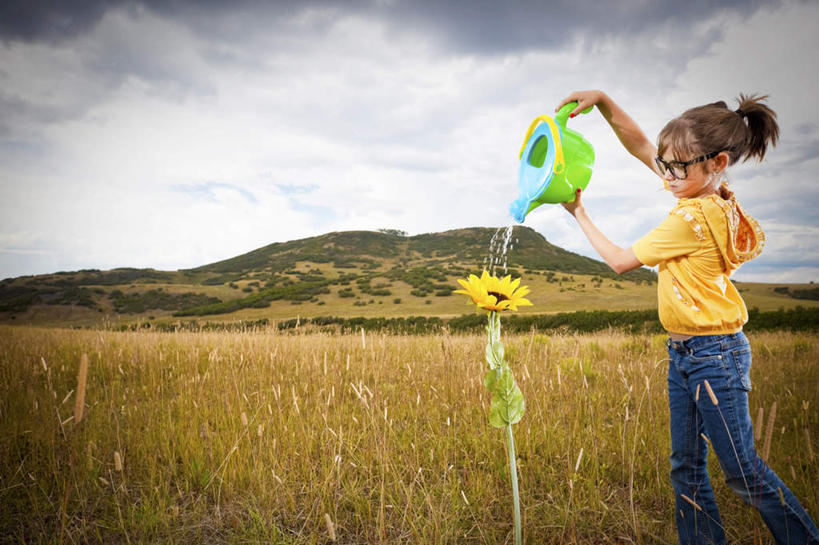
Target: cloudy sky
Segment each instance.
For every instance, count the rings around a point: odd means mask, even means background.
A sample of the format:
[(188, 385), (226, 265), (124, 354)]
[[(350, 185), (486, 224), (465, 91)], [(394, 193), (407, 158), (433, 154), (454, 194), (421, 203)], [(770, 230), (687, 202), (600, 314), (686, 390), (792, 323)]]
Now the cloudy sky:
[[(132, 2), (31, 2), (11, 0), (0, 4), (0, 278), (83, 268), (148, 267), (170, 270), (196, 266), (237, 255), (267, 244), (342, 230), (396, 228), (414, 234), (466, 227), (509, 225), (508, 206), (516, 196), (518, 152), (527, 124), (574, 89), (602, 88), (637, 120), (652, 140), (666, 121), (694, 105), (725, 99), (732, 108), (739, 92), (768, 94), (781, 125), (781, 140), (763, 164), (734, 166), (730, 179), (745, 208), (760, 221), (769, 239), (764, 253), (736, 274), (741, 281), (819, 281), (819, 66), (819, 2), (591, 1), (522, 2), (403, 0), (274, 2), (158, 1)], [(674, 202), (656, 177), (623, 150), (601, 116), (596, 112), (569, 121), (594, 144), (598, 161), (584, 201), (593, 219), (616, 242), (626, 247), (663, 219)], [(525, 223), (564, 248), (595, 256), (579, 229), (560, 206), (544, 206), (531, 213)]]

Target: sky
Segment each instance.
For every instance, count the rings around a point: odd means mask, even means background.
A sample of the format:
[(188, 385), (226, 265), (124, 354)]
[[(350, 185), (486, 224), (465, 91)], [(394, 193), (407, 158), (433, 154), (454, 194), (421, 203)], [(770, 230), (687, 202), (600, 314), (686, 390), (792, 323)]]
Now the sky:
[[(762, 164), (746, 163), (730, 168), (731, 188), (768, 235), (764, 252), (734, 275), (742, 281), (805, 282), (819, 280), (819, 111), (816, 98), (819, 94), (819, 2), (775, 1), (727, 2), (626, 0), (602, 4), (591, 0), (536, 2), (366, 0), (336, 1), (109, 1), (37, 2), (11, 0), (0, 4), (0, 278), (90, 268), (145, 267), (172, 271), (229, 258), (268, 244), (345, 230), (401, 229), (412, 235), (468, 227), (510, 225), (509, 203), (517, 197), (518, 152), (530, 120), (548, 113), (573, 90), (602, 89), (633, 117), (653, 141), (667, 121), (692, 107), (722, 99), (734, 109), (739, 92), (766, 94), (780, 121), (781, 139)], [(625, 151), (597, 111), (568, 122), (594, 145), (597, 162), (583, 201), (591, 217), (615, 243), (627, 247), (662, 221), (675, 202), (655, 175)], [(558, 246), (597, 258), (573, 219), (558, 205), (545, 205), (530, 213), (524, 222)]]

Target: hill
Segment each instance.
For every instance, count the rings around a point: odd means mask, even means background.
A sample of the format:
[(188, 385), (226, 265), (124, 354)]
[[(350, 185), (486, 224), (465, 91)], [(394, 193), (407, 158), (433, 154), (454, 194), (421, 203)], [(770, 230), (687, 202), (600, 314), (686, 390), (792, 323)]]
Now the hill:
[[(335, 269), (376, 268), (387, 262), (396, 262), (402, 267), (417, 267), (473, 263), (478, 266), (488, 256), (490, 240), (497, 230), (490, 228), (468, 228), (408, 237), (393, 231), (362, 231), (335, 232), (315, 237), (282, 243), (275, 243), (233, 258), (200, 267), (191, 271), (198, 273), (246, 274), (258, 271), (283, 272), (301, 262), (321, 264), (331, 263)], [(569, 273), (614, 275), (604, 263), (562, 249), (548, 242), (542, 235), (527, 227), (515, 226), (512, 235), (516, 250), (510, 254), (510, 266)], [(632, 279), (650, 280), (653, 276), (647, 269), (625, 275)]]
[[(279, 320), (302, 316), (403, 316), (420, 315), (455, 316), (464, 313), (463, 298), (451, 296), (458, 278), (481, 271), (488, 263), (490, 243), (500, 230), (492, 228), (470, 228), (410, 236), (394, 230), (334, 232), (319, 236), (268, 245), (238, 256), (191, 269), (175, 271), (123, 268), (104, 271), (94, 269), (6, 279), (0, 282), (0, 322), (57, 325), (92, 325), (155, 320), (159, 322), (194, 317), (228, 320)], [(512, 231), (506, 271), (532, 287), (533, 312), (553, 312), (584, 309), (629, 310), (655, 307), (656, 275), (649, 269), (639, 269), (618, 277), (604, 263), (561, 249), (528, 227), (516, 226)], [(810, 306), (816, 298), (811, 289), (796, 285), (761, 286), (749, 291), (767, 308), (791, 307), (793, 301)]]

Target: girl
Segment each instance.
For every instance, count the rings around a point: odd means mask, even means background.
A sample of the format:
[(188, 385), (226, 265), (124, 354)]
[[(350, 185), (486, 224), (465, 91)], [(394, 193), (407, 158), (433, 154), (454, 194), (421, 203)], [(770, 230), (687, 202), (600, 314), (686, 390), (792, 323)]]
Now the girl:
[(740, 160), (763, 159), (769, 143), (775, 146), (779, 132), (775, 113), (763, 102), (766, 97), (740, 96), (738, 110), (730, 110), (723, 101), (696, 107), (669, 122), (659, 134), (657, 147), (648, 140), (637, 124), (602, 91), (572, 92), (557, 108), (575, 100), (578, 104), (571, 116), (595, 104), (626, 149), (662, 178), (678, 201), (664, 221), (627, 250), (612, 243), (594, 224), (583, 207), (578, 189), (576, 201), (562, 205), (572, 214), (596, 251), (619, 274), (644, 265), (659, 266), (658, 278), (659, 318), (670, 337), (667, 343), (670, 360), (668, 376), (671, 442), (671, 480), (675, 493), (678, 536), (681, 544), (724, 543), (726, 538), (706, 469), (707, 435), (723, 469), (728, 486), (759, 511), (778, 544), (819, 544), (819, 531), (797, 498), (755, 452), (747, 393), (750, 389), (751, 350), (741, 328), (748, 318), (745, 302), (727, 277), (743, 263), (760, 254), (765, 236), (756, 221), (746, 214), (723, 181), (726, 168)]

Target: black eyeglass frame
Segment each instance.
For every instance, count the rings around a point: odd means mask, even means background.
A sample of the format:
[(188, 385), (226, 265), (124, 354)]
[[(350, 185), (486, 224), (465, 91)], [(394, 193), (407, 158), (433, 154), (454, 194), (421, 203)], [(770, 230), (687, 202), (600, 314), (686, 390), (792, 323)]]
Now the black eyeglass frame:
[[(663, 176), (669, 170), (675, 179), (682, 180), (687, 179), (687, 167), (710, 159), (717, 156), (720, 153), (726, 150), (719, 150), (698, 157), (688, 161), (673, 161), (667, 162), (659, 156), (655, 157), (655, 162)], [(682, 178), (676, 175), (673, 169), (679, 168), (680, 166), (684, 172)]]

